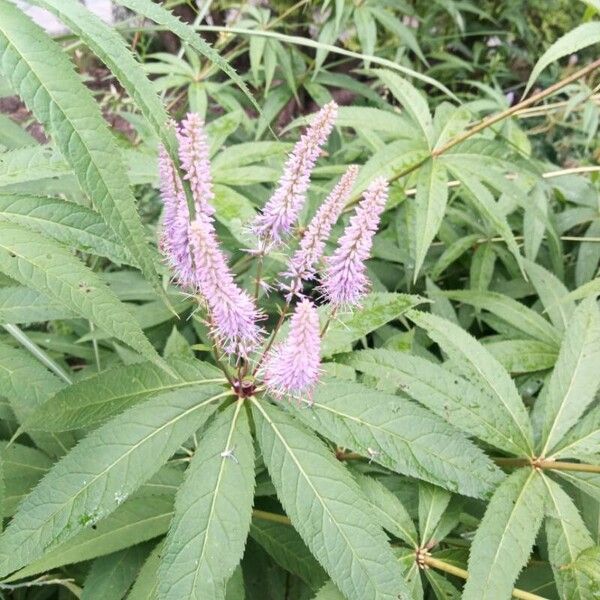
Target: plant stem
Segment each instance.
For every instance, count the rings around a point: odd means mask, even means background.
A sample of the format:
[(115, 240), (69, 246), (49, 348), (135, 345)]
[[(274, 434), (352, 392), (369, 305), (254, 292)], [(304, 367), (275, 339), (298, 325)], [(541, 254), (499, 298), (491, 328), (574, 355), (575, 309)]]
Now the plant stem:
[(547, 459), (540, 459), (534, 460), (527, 458), (510, 458), (494, 457), (494, 462), (500, 466), (507, 467), (519, 467), (530, 466), (545, 470), (569, 471), (593, 473), (600, 473), (600, 465), (595, 465), (583, 463), (576, 463), (560, 461), (555, 461)]
[[(437, 569), (466, 580), (468, 577), (468, 572), (465, 570), (441, 560), (425, 554), (422, 559), (427, 566)], [(514, 588), (512, 592), (512, 596), (520, 600), (547, 600), (546, 598), (517, 588)]]
[(282, 524), (291, 525), (290, 519), (284, 515), (269, 512), (256, 509), (255, 508), (252, 512), (253, 517), (260, 519), (278, 523)]

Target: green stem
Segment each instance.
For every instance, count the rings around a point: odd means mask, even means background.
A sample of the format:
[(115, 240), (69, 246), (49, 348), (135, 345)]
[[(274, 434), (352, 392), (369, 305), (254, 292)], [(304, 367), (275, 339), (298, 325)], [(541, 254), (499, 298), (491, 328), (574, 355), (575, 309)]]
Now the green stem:
[(561, 461), (557, 461), (546, 459), (514, 458), (495, 457), (493, 459), (496, 464), (503, 467), (514, 468), (529, 466), (544, 470), (568, 471), (594, 473), (600, 473), (600, 465), (595, 465), (583, 463), (576, 463)]

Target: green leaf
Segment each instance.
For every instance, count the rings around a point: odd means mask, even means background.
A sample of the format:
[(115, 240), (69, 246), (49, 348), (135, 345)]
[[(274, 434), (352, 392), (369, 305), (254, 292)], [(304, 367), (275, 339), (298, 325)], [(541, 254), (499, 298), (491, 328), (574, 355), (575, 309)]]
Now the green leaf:
[(151, 498), (145, 497), (133, 498), (127, 501), (113, 513), (101, 521), (93, 528), (88, 528), (80, 532), (71, 539), (44, 553), (43, 557), (12, 575), (5, 581), (12, 581), (49, 571), (61, 566), (85, 561), (116, 552), (164, 534), (167, 530), (173, 514), (173, 496), (162, 496)]
[(112, 600), (120, 600), (124, 597), (135, 578), (144, 561), (148, 548), (144, 545), (137, 545), (115, 553), (96, 559), (93, 563), (85, 580), (81, 600), (104, 600), (108, 598)]
[(323, 584), (327, 577), (322, 568), (312, 555), (295, 529), (288, 524), (283, 524), (258, 518), (253, 519), (250, 530), (250, 536), (267, 551), (274, 561), (284, 569), (300, 577), (311, 589), (316, 590)]
[(574, 563), (570, 564), (568, 568), (573, 569), (586, 576), (589, 580), (589, 585), (586, 587), (589, 592), (593, 594), (597, 594), (598, 588), (598, 583), (600, 580), (600, 546), (592, 546), (581, 552)]
[(431, 148), (434, 135), (432, 118), (425, 97), (409, 82), (393, 72), (381, 69), (376, 69), (375, 72), (381, 80), (400, 103), (420, 129), (423, 137)]
[(593, 546), (594, 542), (573, 502), (560, 486), (547, 477), (544, 478), (548, 494), (546, 527), (549, 561), (552, 567), (560, 597), (572, 600), (586, 600), (594, 596), (594, 590), (591, 582), (584, 573), (575, 569), (564, 569), (568, 565), (575, 562), (581, 552)]
[(482, 497), (490, 493), (502, 478), (502, 474), (476, 446), (440, 418), (412, 402), (399, 397), (374, 391), (362, 385), (332, 379), (322, 383), (316, 390), (309, 408), (292, 408), (295, 414), (307, 424), (342, 447), (351, 449), (392, 470), (424, 480), (468, 496)]
[(356, 473), (355, 478), (365, 496), (371, 505), (378, 523), (386, 530), (395, 536), (401, 539), (411, 546), (416, 548), (419, 544), (418, 536), (413, 522), (407, 510), (402, 503), (399, 498), (381, 483), (374, 478)]
[(512, 473), (498, 488), (487, 507), (486, 512), (477, 530), (471, 546), (468, 569), (469, 575), (463, 593), (463, 600), (496, 600), (510, 597), (515, 580), (528, 559), (543, 517), (546, 494), (545, 486), (541, 475), (533, 468), (523, 468)]
[(167, 362), (177, 376), (177, 380), (172, 378), (151, 363), (140, 363), (114, 368), (91, 376), (62, 389), (36, 410), (26, 423), (25, 430), (63, 431), (84, 428), (97, 424), (150, 397), (158, 397), (163, 394), (179, 389), (224, 382), (221, 371), (207, 363), (173, 358)]
[(250, 524), (254, 487), (254, 451), (246, 412), (242, 399), (218, 415), (205, 430), (187, 470), (185, 480), (177, 495), (175, 506), (175, 515), (165, 543), (159, 573), (158, 598), (178, 600), (182, 598), (212, 599), (225, 598), (225, 586), (242, 556)]
[(253, 400), (252, 407), (258, 440), (268, 469), (280, 499), (292, 523), (313, 553), (348, 600), (362, 600), (366, 597), (376, 600), (408, 598), (408, 593), (390, 549), (381, 530), (370, 517), (369, 507), (356, 484), (345, 469), (332, 455), (322, 442), (284, 412), (266, 403)]
[[(395, 320), (411, 308), (425, 301), (422, 297), (403, 294), (380, 292), (375, 292), (366, 296), (361, 302), (361, 306), (353, 311), (339, 314), (332, 320), (322, 343), (321, 353), (324, 358), (337, 353), (346, 351), (351, 348), (352, 343), (389, 322)], [(319, 309), (321, 321), (325, 322), (331, 311), (330, 307), (324, 307)]]
[[(424, 328), (428, 334), (451, 358), (455, 358), (459, 365), (464, 369), (468, 379), (474, 384), (480, 386), (483, 392), (490, 397), (492, 402), (502, 408), (503, 412), (510, 417), (511, 427), (517, 434), (514, 438), (518, 447), (527, 449), (526, 455), (532, 456), (533, 436), (528, 414), (514, 383), (508, 374), (493, 356), (476, 340), (460, 327), (451, 322), (437, 316), (413, 310), (407, 315), (420, 327)], [(504, 421), (509, 422), (505, 416)]]
[(6, 324), (16, 324), (70, 318), (74, 316), (73, 312), (64, 307), (62, 303), (50, 300), (38, 292), (27, 288), (23, 286), (8, 286), (0, 288), (0, 322)]
[(479, 234), (472, 234), (470, 235), (460, 237), (446, 247), (434, 266), (431, 271), (431, 278), (435, 280), (439, 278), (442, 273), (465, 253), (473, 247), (482, 236)]
[(119, 237), (146, 276), (154, 285), (160, 295), (164, 295), (158, 279), (153, 256), (148, 247), (143, 226), (136, 210), (135, 201), (116, 144), (92, 96), (73, 70), (73, 66), (61, 48), (51, 40), (41, 28), (30, 21), (23, 11), (5, 0), (0, 0), (1, 23), (0, 28), (0, 70), (10, 81), (13, 87), (52, 137), (63, 155), (72, 168), (84, 193), (91, 199), (110, 227)]
[(492, 313), (523, 333), (551, 346), (559, 347), (561, 337), (558, 331), (543, 317), (528, 307), (509, 297), (495, 292), (479, 292), (468, 290), (453, 290), (442, 292), (446, 297), (461, 302), (469, 304), (479, 309), (486, 310)]
[(416, 281), (430, 245), (439, 229), (445, 214), (448, 195), (447, 174), (446, 170), (441, 162), (435, 159), (430, 159), (419, 170), (417, 180), (414, 213), (412, 213), (414, 220), (412, 226), (414, 234), (414, 240), (413, 257), (415, 262), (414, 279)]
[(541, 450), (540, 456), (552, 456), (554, 449), (568, 430), (576, 423), (593, 399), (600, 382), (600, 370), (598, 366), (600, 359), (600, 313), (594, 297), (582, 301), (572, 316), (564, 339), (561, 345), (558, 359), (551, 376), (537, 399), (531, 419), (537, 427), (540, 439), (539, 446)]
[(244, 81), (225, 59), (215, 50), (189, 25), (180, 20), (161, 5), (148, 0), (115, 0), (116, 4), (123, 6), (166, 28), (180, 38), (184, 43), (216, 65), (222, 71), (238, 86), (250, 101), (259, 114), (262, 114), (259, 106)]
[(502, 366), (511, 374), (520, 374), (545, 370), (553, 368), (559, 352), (555, 346), (550, 346), (544, 343), (533, 340), (505, 340), (507, 341), (492, 342), (486, 343), (485, 347)]
[(99, 214), (79, 205), (56, 198), (21, 194), (0, 194), (0, 220), (18, 224), (43, 234), (79, 251), (105, 257), (116, 263), (132, 264), (131, 258), (114, 236)]
[(598, 503), (600, 503), (600, 474), (583, 472), (561, 471), (556, 470), (556, 473), (560, 478), (566, 481), (583, 492)]
[(546, 50), (536, 63), (529, 77), (523, 96), (527, 94), (533, 84), (538, 78), (542, 71), (551, 63), (565, 56), (575, 53), (588, 46), (600, 43), (600, 22), (594, 21), (588, 23), (584, 23), (576, 27), (560, 38)]
[(455, 586), (443, 576), (439, 574), (432, 569), (425, 570), (425, 575), (437, 600), (460, 600), (461, 594)]
[(426, 407), (459, 429), (479, 438), (487, 443), (518, 456), (526, 455), (529, 445), (528, 439), (520, 429), (518, 424), (503, 404), (491, 402), (488, 394), (482, 394), (478, 388), (466, 379), (445, 368), (423, 358), (405, 353), (382, 349), (370, 349), (356, 352), (344, 360), (354, 368), (379, 380), (399, 387), (401, 391)]
[(0, 573), (4, 576), (42, 556), (45, 550), (51, 549), (112, 512), (133, 492), (156, 472), (186, 438), (198, 429), (215, 408), (213, 402), (228, 393), (216, 386), (203, 386), (193, 390), (179, 390), (132, 408), (89, 435), (52, 469), (26, 499), (0, 539)]
[(71, 170), (61, 156), (49, 145), (36, 145), (1, 153), (0, 154), (0, 187), (13, 186), (20, 183), (52, 178), (60, 180), (71, 174)]
[(566, 329), (568, 322), (576, 307), (574, 302), (567, 299), (568, 291), (562, 282), (552, 273), (541, 266), (529, 260), (525, 259), (524, 261), (526, 272), (538, 295), (550, 319), (556, 328), (561, 332)]
[(0, 270), (23, 285), (34, 288), (45, 295), (50, 299), (61, 303), (69, 310), (90, 320), (108, 334), (126, 343), (150, 360), (162, 366), (162, 360), (159, 356), (127, 309), (117, 298), (100, 277), (88, 268), (65, 248), (55, 242), (15, 224), (0, 222)]
[(341, 594), (341, 593), (332, 581), (327, 582), (311, 600), (346, 600), (345, 596)]
[(517, 243), (505, 216), (500, 209), (490, 191), (473, 176), (461, 168), (461, 161), (453, 161), (452, 157), (444, 156), (443, 159), (451, 173), (459, 180), (464, 187), (467, 197), (475, 208), (490, 224), (505, 241), (509, 250), (516, 260), (521, 270), (523, 270), (522, 259)]
[(419, 485), (419, 502), (418, 507), (419, 527), (421, 547), (429, 542), (449, 504), (452, 496), (447, 491), (437, 486), (421, 482)]
[(150, 554), (140, 570), (137, 578), (126, 600), (156, 600), (156, 595), (158, 583), (157, 573), (161, 558), (163, 543), (159, 543)]
[(588, 460), (595, 455), (600, 454), (600, 405), (594, 407), (573, 426), (553, 451), (553, 455), (557, 458), (573, 458), (583, 460)]

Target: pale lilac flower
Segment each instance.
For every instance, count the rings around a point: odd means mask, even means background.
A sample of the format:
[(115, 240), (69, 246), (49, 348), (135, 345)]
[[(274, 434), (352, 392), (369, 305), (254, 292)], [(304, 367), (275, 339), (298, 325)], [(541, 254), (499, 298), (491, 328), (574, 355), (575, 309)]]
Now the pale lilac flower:
[(320, 339), (319, 318), (316, 308), (310, 300), (304, 299), (297, 305), (294, 313), (291, 318), (288, 336), (285, 341), (276, 347), (268, 354), (261, 372), (267, 389), (276, 397), (306, 395), (308, 402), (320, 375)]
[(365, 261), (369, 258), (372, 246), (373, 238), (379, 225), (381, 215), (386, 203), (388, 191), (388, 182), (383, 178), (378, 178), (369, 185), (350, 222), (339, 241), (338, 247), (333, 255), (327, 259), (327, 265), (321, 287), (325, 297), (334, 307), (356, 305), (367, 292), (369, 283), (366, 273)]
[(194, 259), (195, 277), (195, 284), (207, 303), (213, 328), (212, 332), (226, 354), (235, 354), (245, 357), (259, 345), (262, 335), (262, 330), (256, 322), (262, 317), (252, 297), (235, 283), (232, 273), (228, 266), (226, 258), (219, 246), (213, 223), (206, 215), (199, 214), (191, 226), (191, 245)]
[(300, 242), (300, 246), (292, 257), (289, 270), (285, 275), (291, 279), (290, 284), (283, 289), (289, 290), (288, 299), (299, 293), (301, 289), (303, 281), (313, 279), (315, 275), (315, 267), (322, 256), (326, 242), (334, 225), (338, 219), (350, 197), (358, 172), (358, 166), (352, 165), (347, 170), (321, 206), (311, 221)]
[(259, 245), (262, 252), (280, 244), (291, 231), (305, 202), (311, 174), (323, 146), (331, 131), (337, 114), (337, 104), (332, 101), (324, 106), (317, 114), (312, 122), (295, 146), (286, 163), (282, 176), (274, 193), (264, 207), (261, 214), (257, 216), (251, 225), (251, 230), (259, 239)]
[(181, 166), (185, 173), (184, 179), (189, 180), (195, 204), (196, 212), (208, 215), (213, 215), (215, 211), (211, 203), (214, 197), (210, 169), (209, 148), (202, 118), (197, 113), (188, 113), (186, 118), (182, 121), (177, 132), (177, 137), (179, 145), (179, 155)]
[(159, 150), (159, 175), (161, 196), (164, 204), (163, 223), (163, 229), (160, 242), (160, 246), (179, 284), (183, 286), (191, 285), (193, 278), (193, 262), (190, 249), (189, 228), (190, 217), (186, 198), (181, 181), (166, 150), (161, 146)]

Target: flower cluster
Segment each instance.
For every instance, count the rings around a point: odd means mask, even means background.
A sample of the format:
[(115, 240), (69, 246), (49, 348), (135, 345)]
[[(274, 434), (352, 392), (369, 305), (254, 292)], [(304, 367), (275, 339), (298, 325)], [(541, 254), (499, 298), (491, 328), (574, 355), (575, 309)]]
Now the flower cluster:
[[(327, 241), (334, 226), (351, 199), (359, 168), (350, 166), (318, 209), (303, 234), (282, 278), (287, 301), (278, 324), (265, 345), (265, 331), (258, 325), (264, 317), (252, 295), (238, 284), (219, 243), (214, 221), (215, 213), (208, 144), (202, 121), (196, 114), (188, 114), (177, 129), (178, 150), (181, 175), (166, 150), (161, 148), (159, 156), (160, 189), (164, 205), (161, 247), (179, 285), (198, 295), (207, 308), (210, 331), (217, 350), (234, 359), (238, 366), (238, 379), (232, 382), (238, 390), (255, 354), (263, 347), (253, 374), (260, 376), (267, 390), (275, 397), (299, 397), (308, 401), (319, 379), (321, 336), (319, 311), (304, 291), (304, 284), (321, 274), (318, 290), (335, 312), (338, 308), (357, 306), (369, 288), (365, 264), (370, 255), (373, 239), (387, 200), (388, 184), (383, 178), (376, 179), (367, 187), (332, 256), (323, 257)], [(258, 252), (263, 255), (293, 238), (292, 234), (304, 205), (312, 171), (334, 124), (338, 106), (332, 101), (319, 111), (289, 156), (282, 176), (273, 195), (249, 227), (258, 240)], [(276, 335), (296, 298), (286, 339), (272, 346)], [(194, 211), (192, 217), (185, 189), (187, 181)]]

